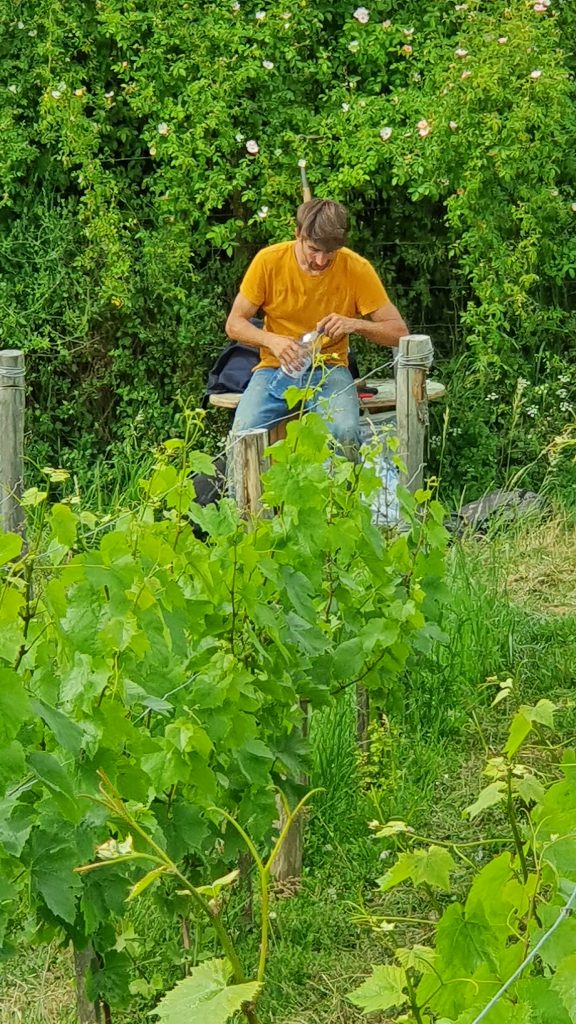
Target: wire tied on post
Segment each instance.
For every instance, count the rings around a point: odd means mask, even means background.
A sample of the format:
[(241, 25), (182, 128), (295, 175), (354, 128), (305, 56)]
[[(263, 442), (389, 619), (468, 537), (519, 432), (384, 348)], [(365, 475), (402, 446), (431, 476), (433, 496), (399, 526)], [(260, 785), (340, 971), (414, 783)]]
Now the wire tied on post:
[[(394, 361), (395, 367), (399, 369), (418, 369), (429, 370), (432, 365), (434, 357), (434, 349), (431, 341), (427, 336), (423, 336), (428, 342), (427, 347), (421, 352), (415, 355), (404, 355), (400, 352), (395, 356)], [(421, 336), (410, 336), (414, 338), (418, 338)]]
[(25, 368), (16, 366), (15, 367), (1, 366), (0, 364), (0, 381), (5, 380), (11, 382), (18, 382), (24, 380), (25, 376)]

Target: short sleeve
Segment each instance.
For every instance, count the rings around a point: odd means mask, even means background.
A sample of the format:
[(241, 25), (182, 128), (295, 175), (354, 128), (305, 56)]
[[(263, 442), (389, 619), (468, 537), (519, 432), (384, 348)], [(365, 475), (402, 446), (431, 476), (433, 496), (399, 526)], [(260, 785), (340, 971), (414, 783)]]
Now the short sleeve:
[(259, 308), (265, 304), (266, 296), (266, 277), (264, 255), (262, 250), (254, 258), (252, 262), (248, 268), (240, 285), (240, 293), (250, 302)]
[(359, 270), (356, 292), (356, 302), (359, 313), (364, 316), (374, 312), (390, 301), (387, 293), (378, 275), (372, 265), (366, 260), (362, 258)]

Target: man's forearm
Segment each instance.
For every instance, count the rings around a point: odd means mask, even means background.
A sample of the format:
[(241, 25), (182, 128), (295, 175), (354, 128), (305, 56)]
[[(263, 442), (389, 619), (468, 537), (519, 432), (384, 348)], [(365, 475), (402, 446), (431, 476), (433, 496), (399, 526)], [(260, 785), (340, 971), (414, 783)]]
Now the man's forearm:
[(237, 316), (229, 316), (225, 328), (227, 336), (231, 339), (255, 348), (264, 347), (268, 348), (271, 347), (269, 343), (275, 339), (276, 335), (255, 326), (250, 320)]
[(396, 318), (386, 321), (376, 321), (360, 319), (354, 320), (354, 325), (350, 332), (358, 334), (370, 341), (378, 345), (383, 346), (394, 347), (398, 345), (399, 339), (409, 333), (407, 326), (401, 319)]

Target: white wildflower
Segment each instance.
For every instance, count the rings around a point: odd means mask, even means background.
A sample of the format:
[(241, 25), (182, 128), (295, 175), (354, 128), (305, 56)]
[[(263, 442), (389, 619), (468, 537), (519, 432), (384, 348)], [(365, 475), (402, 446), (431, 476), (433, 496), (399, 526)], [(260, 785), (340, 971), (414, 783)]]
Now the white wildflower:
[(455, 132), (458, 128), (458, 123), (452, 120), (449, 123), (449, 127), (451, 131)]
[(261, 10), (260, 10), (255, 13), (255, 18), (260, 21), (264, 20), (266, 16), (266, 12)]
[(244, 141), (245, 137), (241, 132), (237, 132), (235, 136), (236, 142), (240, 143)]
[(236, 0), (237, 1), (232, 4), (232, 10), (236, 13), (240, 11), (241, 7), (240, 3)]
[(426, 119), (421, 119), (417, 124), (417, 126), (420, 137), (424, 138), (428, 136), (430, 132), (430, 126)]
[(368, 9), (362, 6), (356, 9), (353, 16), (359, 23), (364, 24), (368, 23), (370, 16)]
[(12, 84), (8, 86), (8, 91), (9, 91), (14, 94), (18, 93), (17, 92), (17, 85), (13, 84)]
[(386, 141), (391, 138), (392, 132), (392, 127), (383, 127), (380, 131), (380, 137), (382, 141)]
[(107, 99), (109, 99), (113, 98), (114, 94), (114, 91), (112, 90), (109, 91), (104, 93), (104, 97)]
[(259, 209), (257, 214), (259, 218), (264, 219), (267, 217), (269, 210), (268, 206), (264, 205)]
[(540, 69), (536, 69), (531, 72), (530, 77), (531, 79), (536, 80), (540, 78), (542, 74), (542, 72)]
[(464, 57), (468, 56), (468, 50), (464, 49), (465, 48), (458, 47), (455, 51), (455, 55), (460, 58), (464, 58)]
[(498, 38), (498, 43), (501, 45), (505, 45), (508, 41), (508, 37), (506, 36), (502, 36)]
[(469, 70), (467, 69), (463, 71), (461, 75), (461, 79), (465, 79), (469, 78), (472, 74), (473, 73)]
[(58, 100), (62, 95), (61, 91), (57, 89), (55, 89), (51, 91), (51, 95), (54, 99)]
[(391, 27), (392, 23), (390, 19), (386, 19), (386, 20), (382, 22), (382, 28), (384, 29), (388, 29)]
[(162, 122), (158, 124), (157, 129), (158, 134), (162, 136), (167, 136), (169, 133), (169, 127), (166, 122)]
[(26, 27), (25, 26), (24, 22), (20, 21), (18, 21), (17, 26), (18, 29), (22, 30)]
[(262, 66), (267, 70), (271, 70), (274, 68), (274, 64), (272, 61), (268, 60), (263, 60), (262, 62)]
[(255, 155), (259, 153), (259, 148), (258, 144), (255, 140), (251, 139), (246, 142), (246, 149), (251, 155)]
[(411, 37), (414, 33), (414, 29), (415, 28), (411, 27), (403, 30), (403, 34), (407, 37)]
[(403, 53), (406, 55), (410, 55), (413, 51), (413, 47), (410, 44), (406, 44), (402, 46), (401, 51)]
[(306, 167), (306, 160), (301, 158), (301, 159), (298, 160), (298, 167), (301, 168), (301, 169)]
[(353, 51), (354, 52), (358, 49), (359, 45), (359, 40), (355, 39), (351, 40), (348, 46), (349, 50)]
[(343, 102), (341, 106), (341, 107), (344, 112), (348, 112), (350, 108), (350, 107), (349, 103), (345, 102)]

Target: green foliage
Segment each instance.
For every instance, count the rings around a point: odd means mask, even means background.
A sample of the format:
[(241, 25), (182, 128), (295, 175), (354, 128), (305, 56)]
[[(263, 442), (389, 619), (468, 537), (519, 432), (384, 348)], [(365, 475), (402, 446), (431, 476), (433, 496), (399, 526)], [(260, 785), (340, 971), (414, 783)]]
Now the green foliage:
[[(547, 700), (534, 707), (523, 706), (513, 719), (502, 756), (489, 759), (486, 774), (504, 776), (496, 799), (507, 796), (506, 811), (509, 825), (511, 850), (505, 849), (476, 870), (464, 899), (441, 906), (434, 892), (452, 891), (446, 877), (430, 871), (423, 877), (422, 866), (441, 850), (451, 871), (457, 866), (452, 854), (471, 868), (474, 849), (491, 842), (490, 837), (465, 843), (444, 841), (441, 849), (400, 822), (372, 823), (378, 836), (389, 841), (395, 836), (412, 844), (427, 844), (400, 854), (381, 884), (383, 891), (406, 880), (429, 885), (434, 911), (429, 916), (430, 945), (394, 948), (395, 965), (375, 966), (372, 974), (349, 998), (366, 1012), (406, 1006), (406, 1021), (442, 1020), (443, 1024), (471, 1024), (506, 983), (506, 987), (488, 1018), (500, 1021), (555, 1021), (567, 1023), (574, 1019), (575, 980), (572, 947), (575, 923), (567, 916), (576, 895), (575, 754), (565, 751), (559, 773), (554, 766), (552, 777), (529, 787), (520, 785), (530, 777), (527, 769), (514, 758), (533, 727), (551, 728), (554, 706)], [(494, 784), (490, 784), (467, 812), (472, 818), (492, 805)], [(384, 914), (377, 922), (392, 930), (398, 920), (421, 929), (426, 918), (399, 918)]]
[(165, 1024), (225, 1024), (241, 1007), (243, 1003), (253, 1002), (258, 993), (259, 987), (257, 983), (248, 983), (237, 985), (228, 985), (231, 969), (223, 960), (209, 960), (193, 969), (188, 977), (177, 985), (158, 1005), (151, 1014)]
[[(41, 463), (66, 450), (68, 463), (86, 468), (109, 446), (119, 455), (144, 435), (154, 441), (172, 429), (179, 395), (198, 397), (207, 366), (221, 342), (225, 312), (250, 256), (259, 245), (291, 235), (299, 195), (297, 161), (304, 157), (314, 192), (347, 201), (353, 217), (352, 241), (377, 264), (410, 323), (431, 332), (443, 357), (459, 356), (459, 371), (451, 398), (453, 438), (444, 458), (444, 479), (454, 488), (463, 483), (476, 490), (535, 459), (550, 440), (550, 410), (558, 433), (572, 414), (554, 399), (574, 332), (574, 87), (570, 72), (574, 21), (567, 5), (539, 12), (523, 0), (476, 0), (463, 6), (428, 0), (374, 0), (365, 24), (343, 0), (270, 0), (259, 10), (257, 4), (96, 1), (72, 7), (59, 0), (12, 5), (1, 0), (0, 122), (5, 143), (0, 157), (1, 331), (7, 345), (26, 349), (32, 390), (31, 426)], [(512, 423), (510, 409), (518, 377), (530, 381), (530, 400)], [(464, 448), (476, 448), (475, 457), (461, 457)]]
[[(359, 678), (381, 702), (426, 628), (425, 601), (442, 574), (445, 539), (440, 505), (425, 492), (406, 498), (407, 531), (386, 539), (371, 524), (367, 497), (378, 484), (373, 472), (336, 458), (327, 473), (327, 431), (316, 415), (291, 425), (288, 441), (274, 448), (274, 462), (265, 479), (264, 502), (277, 513), (246, 526), (231, 501), (203, 509), (194, 502), (193, 471), (210, 469), (206, 455), (195, 450), (198, 424), (190, 415), (187, 438), (167, 441), (141, 487), (141, 503), (102, 520), (85, 511), (75, 490), (51, 507), (44, 491), (33, 495), (34, 528), (25, 554), (6, 542), (3, 550), (17, 556), (5, 566), (0, 591), (2, 729), (0, 861), (10, 894), (3, 904), (6, 922), (16, 917), (19, 894), (28, 892), (32, 902), (30, 922), (81, 947), (90, 940), (102, 962), (92, 979), (93, 992), (120, 1006), (127, 1004), (132, 971), (122, 927), (125, 900), (149, 889), (171, 928), (215, 903), (205, 942), (227, 944), (220, 922), (222, 887), (247, 834), (254, 849), (275, 847), (269, 836), (276, 816), (275, 791), (283, 789), (290, 806), (296, 803), (309, 752), (300, 735), (303, 700), (315, 708), (334, 704)], [(91, 860), (97, 847), (100, 867), (78, 876), (72, 869)]]

